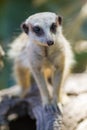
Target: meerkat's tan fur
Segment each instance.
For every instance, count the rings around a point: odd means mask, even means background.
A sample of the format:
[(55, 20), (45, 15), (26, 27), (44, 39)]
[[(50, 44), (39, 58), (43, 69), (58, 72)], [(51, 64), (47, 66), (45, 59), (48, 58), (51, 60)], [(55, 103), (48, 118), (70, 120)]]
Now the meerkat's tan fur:
[[(21, 27), (24, 32), (14, 40), (11, 46), (11, 48), (9, 52), (10, 57), (13, 59), (14, 63), (14, 73), (17, 75), (15, 76), (22, 89), (22, 95), (24, 92), (25, 94), (27, 90), (31, 85), (31, 75), (33, 76), (39, 88), (41, 94), (43, 105), (44, 105), (57, 102), (59, 99), (58, 97), (60, 96), (61, 91), (60, 91), (64, 83), (64, 81), (68, 74), (70, 70), (71, 66), (73, 62), (73, 55), (71, 50), (70, 43), (67, 41), (62, 32), (62, 26), (61, 21), (62, 23), (62, 18), (54, 13), (49, 12), (45, 12), (43, 13), (39, 13), (31, 16), (23, 23)], [(52, 79), (52, 87), (53, 87), (52, 91), (52, 95), (50, 95), (47, 85), (47, 78), (50, 76)]]

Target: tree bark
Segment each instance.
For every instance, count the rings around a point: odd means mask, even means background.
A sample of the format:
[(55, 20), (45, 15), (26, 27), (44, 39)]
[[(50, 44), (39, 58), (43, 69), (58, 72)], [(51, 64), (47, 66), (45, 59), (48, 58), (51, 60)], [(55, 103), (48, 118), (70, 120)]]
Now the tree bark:
[[(31, 88), (31, 89), (24, 99), (18, 98), (20, 97), (15, 96), (18, 91), (19, 91), (19, 87), (17, 86), (15, 86), (11, 88), (4, 90), (1, 91), (0, 94), (1, 101), (0, 106), (0, 126), (1, 124), (0, 130), (8, 130), (6, 129), (15, 130), (19, 129), (24, 130), (26, 127), (26, 130), (32, 129), (33, 130), (61, 130), (62, 118), (61, 113), (58, 106), (57, 106), (52, 109), (49, 108), (51, 108), (50, 106), (44, 107), (42, 105), (41, 97), (38, 89), (36, 85), (33, 85)], [(22, 123), (21, 127), (20, 124), (20, 123)], [(28, 127), (25, 126), (27, 125)], [(25, 121), (26, 119), (26, 123)]]
[[(9, 125), (10, 130), (19, 130), (19, 129), (23, 130), (27, 129), (26, 130), (32, 129), (31, 130), (68, 130), (87, 130), (87, 74), (85, 73), (81, 74), (74, 74), (69, 77), (64, 87), (64, 91), (65, 91), (67, 95), (67, 99), (68, 99), (66, 103), (63, 103), (62, 109), (63, 111), (62, 116), (58, 106), (56, 110), (54, 106), (54, 109), (52, 110), (51, 111), (49, 106), (47, 110), (47, 108), (43, 108), (42, 106), (41, 97), (38, 89), (36, 85), (33, 85), (27, 96), (23, 99), (20, 98), (14, 95), (19, 92), (19, 87), (17, 86), (15, 86), (11, 88), (0, 91), (0, 102), (1, 100), (0, 107), (0, 126), (1, 124), (0, 130), (7, 130), (7, 129)], [(62, 118), (63, 116), (63, 120)], [(61, 127), (62, 125), (62, 129)]]

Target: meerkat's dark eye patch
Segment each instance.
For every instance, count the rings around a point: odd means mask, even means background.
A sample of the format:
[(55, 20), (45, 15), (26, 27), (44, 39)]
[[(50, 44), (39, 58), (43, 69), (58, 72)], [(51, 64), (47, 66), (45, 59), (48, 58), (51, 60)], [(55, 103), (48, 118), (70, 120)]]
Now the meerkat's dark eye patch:
[(38, 26), (35, 26), (32, 28), (34, 33), (39, 36), (43, 35), (44, 33), (43, 29), (42, 28)]
[(50, 28), (51, 32), (56, 33), (57, 25), (56, 23), (52, 23), (51, 27)]
[(22, 30), (27, 34), (28, 34), (29, 30), (28, 26), (24, 23), (22, 23), (21, 26)]

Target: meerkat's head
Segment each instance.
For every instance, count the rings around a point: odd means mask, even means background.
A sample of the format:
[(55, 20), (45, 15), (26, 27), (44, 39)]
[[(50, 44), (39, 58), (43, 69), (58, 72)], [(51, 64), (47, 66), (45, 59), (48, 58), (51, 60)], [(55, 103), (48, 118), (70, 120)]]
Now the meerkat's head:
[(23, 23), (22, 23), (21, 27), (24, 32), (28, 35), (31, 42), (34, 43), (34, 42), (41, 45), (46, 46), (50, 46), (56, 43), (56, 38), (61, 32), (62, 17), (55, 14), (55, 13), (48, 12), (44, 12), (42, 13), (38, 13), (31, 16)]

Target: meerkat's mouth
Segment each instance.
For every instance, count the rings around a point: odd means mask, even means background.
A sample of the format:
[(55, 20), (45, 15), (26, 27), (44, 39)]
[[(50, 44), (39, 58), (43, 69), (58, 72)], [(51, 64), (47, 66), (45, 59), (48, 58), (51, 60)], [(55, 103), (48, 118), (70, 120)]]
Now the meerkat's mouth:
[(36, 40), (33, 42), (41, 46), (47, 47), (51, 46), (46, 43), (43, 43)]
[(55, 44), (54, 41), (52, 41), (50, 40), (45, 43), (40, 42), (36, 40), (33, 42), (41, 46), (48, 47), (49, 47)]

